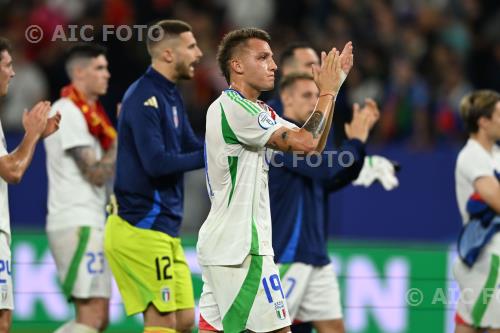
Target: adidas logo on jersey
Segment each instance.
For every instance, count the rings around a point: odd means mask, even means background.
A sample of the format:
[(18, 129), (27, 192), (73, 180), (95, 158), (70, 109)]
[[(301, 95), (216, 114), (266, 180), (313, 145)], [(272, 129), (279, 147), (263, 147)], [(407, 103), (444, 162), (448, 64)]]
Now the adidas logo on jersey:
[(150, 106), (158, 109), (158, 105), (157, 100), (155, 96), (150, 97), (148, 100), (147, 99), (144, 103), (145, 106)]

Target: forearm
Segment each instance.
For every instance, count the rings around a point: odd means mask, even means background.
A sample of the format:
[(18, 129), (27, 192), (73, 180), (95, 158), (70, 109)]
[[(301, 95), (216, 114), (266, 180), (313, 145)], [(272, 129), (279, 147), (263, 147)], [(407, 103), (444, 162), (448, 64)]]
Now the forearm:
[[(357, 177), (362, 166), (365, 154), (364, 144), (358, 140), (349, 140), (344, 142), (338, 150), (329, 149), (320, 154), (305, 155), (291, 154), (276, 154), (273, 158), (272, 164), (277, 167), (284, 167), (297, 174), (319, 181), (326, 182), (326, 187), (329, 184), (341, 184), (348, 183)], [(351, 156), (347, 162), (343, 155)]]
[(313, 151), (322, 152), (325, 146), (326, 142), (333, 118), (334, 96), (330, 94), (326, 94), (324, 95), (320, 95), (315, 110), (303, 126), (301, 127), (313, 135), (308, 138), (313, 141), (311, 143), (314, 147)]
[(0, 168), (1, 172), (1, 176), (6, 182), (16, 184), (20, 182), (24, 174), (31, 162), (35, 151), (36, 145), (40, 138), (40, 136), (32, 133), (26, 133), (18, 147), (11, 153), (1, 158)]
[(204, 157), (203, 150), (199, 150), (194, 152), (182, 153), (174, 153), (162, 152), (150, 158), (143, 158), (143, 163), (146, 171), (150, 176), (154, 178), (166, 176), (177, 173), (185, 172), (202, 168), (204, 165)]
[(114, 173), (116, 157), (116, 150), (117, 146), (115, 141), (109, 149), (105, 153), (101, 159), (97, 161), (94, 149), (88, 146), (77, 147), (69, 149), (68, 151), (75, 161), (83, 176), (90, 184), (97, 186), (104, 186), (108, 180), (111, 179)]
[[(361, 141), (357, 139), (353, 139), (349, 140), (345, 140), (339, 149), (341, 153), (345, 154), (348, 153), (352, 156), (352, 160), (350, 160), (350, 164), (343, 167), (326, 181), (325, 185), (325, 189), (330, 192), (337, 191), (348, 185), (358, 177), (362, 169), (366, 153), (365, 148), (365, 144)], [(340, 156), (336, 157), (340, 160)]]
[(113, 144), (99, 161), (89, 167), (87, 170), (85, 177), (89, 182), (98, 186), (103, 186), (113, 177), (115, 169), (116, 153), (116, 140)]
[(317, 150), (321, 152), (322, 151), (324, 150), (330, 131), (333, 119), (334, 110), (335, 106), (335, 98), (333, 98), (332, 103), (329, 110), (326, 124), (325, 128), (318, 143)]

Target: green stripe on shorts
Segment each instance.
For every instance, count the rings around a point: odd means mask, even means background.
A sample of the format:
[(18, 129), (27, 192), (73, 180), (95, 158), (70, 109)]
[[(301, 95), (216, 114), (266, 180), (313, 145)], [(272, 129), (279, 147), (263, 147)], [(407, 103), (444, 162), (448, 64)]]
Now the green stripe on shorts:
[(473, 325), (476, 327), (481, 327), (481, 322), (494, 293), (496, 288), (496, 284), (498, 276), (498, 272), (500, 261), (500, 256), (492, 254), (491, 257), (491, 262), (489, 274), (485, 284), (474, 305), (472, 312)]
[(91, 228), (87, 226), (80, 228), (79, 240), (78, 243), (77, 248), (74, 254), (69, 268), (66, 277), (62, 286), (63, 292), (67, 299), (70, 299), (78, 274), (79, 267), (81, 262), (90, 237)]
[(261, 275), (262, 275), (263, 263), (263, 256), (258, 256), (252, 255), (249, 269), (241, 288), (222, 321), (223, 327), (223, 331), (226, 333), (239, 333), (245, 330), (249, 315), (259, 288)]

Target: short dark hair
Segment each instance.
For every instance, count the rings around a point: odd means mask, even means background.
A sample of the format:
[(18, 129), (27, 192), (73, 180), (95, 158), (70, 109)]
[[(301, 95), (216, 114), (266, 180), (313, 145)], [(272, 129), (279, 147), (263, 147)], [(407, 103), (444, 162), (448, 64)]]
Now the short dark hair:
[(3, 51), (7, 51), (7, 52), (11, 53), (11, 49), (12, 49), (11, 45), (8, 39), (1, 37), (0, 38), (0, 59), (1, 61), (3, 54), (2, 56)]
[(92, 43), (78, 43), (71, 47), (67, 53), (66, 60), (65, 65), (66, 63), (66, 69), (68, 76), (71, 76), (71, 67), (74, 61), (84, 59), (90, 59), (95, 58), (101, 55), (106, 55), (107, 49), (103, 46), (98, 44)]
[(279, 60), (279, 67), (286, 65), (289, 61), (293, 59), (295, 51), (298, 49), (314, 49), (309, 43), (300, 41), (288, 44), (284, 49), (281, 54)]
[(147, 50), (151, 57), (153, 57), (153, 49), (156, 45), (162, 41), (167, 38), (172, 38), (177, 36), (184, 32), (192, 31), (192, 27), (187, 23), (183, 21), (179, 20), (162, 20), (153, 24), (149, 27), (146, 42)]
[(279, 91), (281, 92), (288, 88), (293, 86), (297, 81), (302, 80), (307, 80), (314, 81), (314, 77), (311, 74), (299, 72), (295, 72), (285, 76), (281, 79), (279, 87)]
[(100, 55), (106, 55), (107, 49), (103, 46), (98, 44), (92, 43), (79, 43), (72, 46), (69, 50), (67, 54), (67, 62), (71, 61), (77, 58), (94, 58)]
[(242, 29), (234, 30), (226, 34), (223, 38), (219, 45), (217, 55), (217, 61), (220, 69), (228, 84), (230, 83), (230, 69), (229, 62), (234, 54), (234, 50), (241, 45), (245, 43), (250, 39), (259, 39), (264, 41), (270, 43), (271, 39), (270, 35), (266, 31), (256, 28), (244, 28)]
[(494, 111), (496, 103), (500, 101), (500, 95), (498, 92), (491, 90), (478, 90), (464, 96), (460, 103), (460, 113), (468, 134), (477, 133), (479, 129), (478, 120), (482, 117), (491, 118)]

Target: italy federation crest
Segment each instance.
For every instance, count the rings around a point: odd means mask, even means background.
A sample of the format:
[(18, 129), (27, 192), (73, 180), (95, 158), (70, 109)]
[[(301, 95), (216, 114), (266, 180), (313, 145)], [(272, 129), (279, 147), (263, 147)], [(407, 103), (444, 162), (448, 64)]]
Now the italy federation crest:
[(0, 289), (1, 299), (0, 304), (5, 303), (7, 301), (8, 293), (8, 287), (6, 283), (2, 284), (0, 284)]
[(173, 120), (175, 128), (178, 128), (179, 124), (179, 120), (178, 111), (176, 106), (173, 106), (172, 108), (172, 112)]
[(274, 303), (275, 309), (277, 316), (280, 320), (282, 320), (286, 319), (286, 310), (285, 305), (283, 301), (279, 301)]
[(170, 290), (168, 287), (165, 287), (161, 289), (161, 293), (162, 299), (164, 302), (169, 302), (171, 297)]

